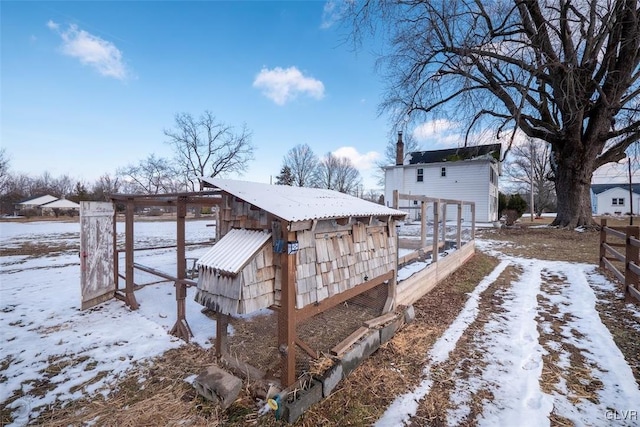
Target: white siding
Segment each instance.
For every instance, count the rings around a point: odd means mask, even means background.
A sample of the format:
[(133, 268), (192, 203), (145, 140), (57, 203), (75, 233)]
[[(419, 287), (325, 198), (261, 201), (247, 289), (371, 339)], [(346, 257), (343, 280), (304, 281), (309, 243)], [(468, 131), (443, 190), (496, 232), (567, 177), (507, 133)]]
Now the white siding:
[[(631, 208), (628, 189), (625, 189), (621, 187), (615, 187), (594, 196), (597, 198), (595, 205), (596, 209), (595, 215), (614, 214), (617, 212), (624, 214), (631, 212)], [(637, 215), (639, 211), (640, 195), (636, 193), (633, 193), (633, 213)], [(624, 199), (624, 205), (613, 205), (612, 201), (614, 198), (619, 201), (619, 199)]]
[[(497, 219), (497, 201), (498, 189), (496, 185), (490, 182), (491, 168), (497, 171), (497, 164), (484, 160), (448, 162), (418, 165), (405, 165), (401, 167), (392, 167), (387, 169), (385, 175), (385, 201), (391, 206), (394, 189), (398, 189), (400, 193), (421, 195), (430, 197), (451, 199), (475, 202), (476, 206), (476, 222), (490, 222)], [(458, 213), (451, 207), (447, 213), (448, 219), (454, 219)], [(417, 182), (417, 171), (419, 167), (423, 169), (423, 182)], [(463, 217), (466, 221), (471, 219), (469, 210), (467, 207), (463, 213)], [(441, 176), (442, 167), (446, 167), (446, 177)], [(492, 197), (496, 201), (492, 207), (491, 201)], [(404, 201), (401, 206), (405, 206), (410, 201)], [(398, 176), (402, 171), (402, 179)]]

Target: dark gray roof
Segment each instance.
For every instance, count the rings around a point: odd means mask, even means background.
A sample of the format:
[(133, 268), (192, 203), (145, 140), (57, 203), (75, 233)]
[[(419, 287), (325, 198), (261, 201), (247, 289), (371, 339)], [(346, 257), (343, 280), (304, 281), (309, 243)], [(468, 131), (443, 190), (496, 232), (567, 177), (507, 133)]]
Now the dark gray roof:
[[(594, 194), (599, 194), (604, 192), (613, 188), (621, 188), (628, 191), (629, 185), (628, 183), (616, 183), (614, 184), (592, 184), (591, 189)], [(640, 183), (632, 183), (632, 189), (633, 193), (640, 194)]]
[(457, 161), (462, 160), (467, 160), (486, 155), (490, 155), (498, 161), (500, 160), (501, 152), (501, 144), (490, 144), (488, 145), (482, 145), (449, 149), (414, 152), (410, 153), (409, 158), (409, 164), (420, 164)]

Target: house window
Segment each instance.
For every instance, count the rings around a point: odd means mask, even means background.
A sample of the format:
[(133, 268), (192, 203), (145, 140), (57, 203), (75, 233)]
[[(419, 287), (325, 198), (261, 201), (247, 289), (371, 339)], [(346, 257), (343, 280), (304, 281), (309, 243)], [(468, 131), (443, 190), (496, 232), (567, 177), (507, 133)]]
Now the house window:
[(441, 170), (441, 177), (446, 177), (446, 167), (442, 167)]
[(420, 169), (417, 169), (417, 182), (423, 182), (424, 176), (424, 170), (422, 168), (418, 168)]
[(417, 199), (416, 201), (415, 199), (413, 202), (414, 205), (417, 205), (418, 203)]
[(625, 202), (625, 199), (623, 198), (613, 198), (612, 201), (612, 205), (624, 206)]

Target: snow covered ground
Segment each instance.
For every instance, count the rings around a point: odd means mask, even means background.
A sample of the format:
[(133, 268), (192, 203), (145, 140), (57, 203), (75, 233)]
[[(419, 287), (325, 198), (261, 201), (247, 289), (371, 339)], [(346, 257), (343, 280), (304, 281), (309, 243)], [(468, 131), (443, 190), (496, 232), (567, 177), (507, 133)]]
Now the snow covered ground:
[[(175, 289), (171, 283), (152, 284), (135, 293), (141, 309), (132, 312), (121, 301), (113, 300), (87, 311), (80, 311), (79, 223), (49, 222), (15, 223), (3, 221), (0, 225), (0, 247), (19, 248), (28, 245), (41, 244), (54, 249), (51, 253), (40, 253), (1, 257), (0, 262), (0, 328), (2, 339), (0, 346), (0, 402), (4, 404), (16, 394), (23, 396), (11, 402), (15, 425), (21, 425), (36, 417), (41, 409), (57, 400), (67, 401), (98, 392), (107, 394), (118, 379), (136, 363), (164, 353), (168, 349), (180, 346), (183, 342), (168, 334), (176, 319)], [(136, 222), (136, 248), (175, 244), (175, 222)], [(210, 346), (210, 338), (215, 337), (215, 322), (201, 313), (202, 306), (194, 302), (191, 288), (187, 300), (187, 319), (195, 335), (194, 341), (205, 347)], [(136, 252), (136, 262), (175, 274), (175, 249)], [(187, 221), (186, 242), (207, 242), (214, 236), (215, 228), (206, 226), (211, 221)], [(197, 257), (206, 250), (207, 246), (187, 247), (187, 256)], [(148, 283), (158, 279), (136, 272), (136, 283)], [(122, 240), (123, 224), (118, 223), (118, 238)], [(42, 387), (45, 378), (49, 380), (44, 391)]]
[[(478, 247), (502, 259), (494, 271), (481, 282), (471, 294), (463, 310), (426, 355), (422, 381), (416, 388), (397, 398), (378, 421), (377, 426), (404, 426), (416, 413), (420, 403), (430, 392), (442, 363), (447, 362), (464, 332), (472, 334), (473, 358), (460, 358), (453, 372), (455, 386), (450, 395), (451, 406), (447, 415), (448, 426), (456, 426), (469, 421), (473, 399), (481, 390), (494, 398), (481, 400), (481, 413), (474, 419), (480, 426), (550, 426), (550, 416), (560, 417), (577, 426), (604, 425), (640, 425), (640, 391), (631, 370), (596, 310), (597, 293), (603, 290), (614, 292), (615, 286), (599, 273), (594, 265), (517, 258), (500, 254), (499, 243), (479, 240)], [(501, 309), (491, 314), (488, 321), (481, 323), (481, 330), (466, 332), (470, 325), (477, 320), (479, 302), (487, 289), (509, 265), (521, 273), (501, 295)], [(568, 382), (573, 374), (570, 364), (577, 358), (582, 360), (587, 372), (577, 381), (585, 386), (596, 385), (596, 398), (578, 395)], [(553, 391), (543, 392), (543, 358), (552, 352), (557, 359), (556, 367), (560, 372)], [(624, 307), (637, 318), (640, 313), (637, 306), (629, 304)], [(561, 324), (559, 334), (552, 328)], [(469, 370), (467, 366), (477, 366), (482, 368)]]
[[(597, 272), (593, 265), (525, 259), (501, 255), (499, 243), (480, 240), (477, 246), (502, 258), (498, 268), (481, 282), (456, 320), (425, 356), (424, 378), (417, 388), (398, 398), (377, 423), (382, 426), (402, 425), (416, 413), (420, 400), (429, 395), (435, 380), (433, 374), (455, 352), (460, 338), (478, 318), (485, 292), (505, 269), (513, 266), (520, 274), (501, 295), (503, 301), (500, 312), (492, 314), (473, 338), (479, 370), (465, 371), (465, 360), (460, 360), (455, 372), (466, 372), (456, 380), (448, 416), (449, 425), (457, 425), (470, 414), (471, 401), (478, 390), (489, 390), (494, 399), (482, 401), (482, 413), (476, 419), (479, 425), (495, 426), (512, 425), (549, 425), (549, 414), (559, 414), (577, 425), (638, 425), (640, 413), (640, 391), (629, 368), (594, 307), (599, 294), (613, 291), (614, 285)], [(9, 402), (15, 425), (24, 425), (55, 401), (67, 402), (82, 397), (112, 391), (119, 379), (136, 364), (183, 344), (167, 333), (175, 321), (175, 298), (172, 283), (151, 284), (136, 292), (141, 308), (132, 312), (120, 301), (113, 300), (87, 311), (80, 311), (79, 260), (78, 256), (79, 224), (56, 222), (14, 223), (4, 221), (0, 226), (0, 246), (18, 250), (26, 245), (41, 245), (52, 248), (51, 252), (34, 250), (32, 254), (5, 256), (0, 259), (0, 401), (4, 407)], [(570, 384), (562, 375), (553, 391), (545, 392), (541, 384), (545, 357), (554, 351), (558, 367), (567, 371), (576, 354), (589, 366), (594, 381), (602, 384), (597, 391), (597, 399), (581, 399), (573, 394)], [(175, 224), (171, 222), (136, 222), (137, 247), (169, 245), (175, 242)], [(215, 322), (201, 313), (201, 306), (193, 301), (192, 288), (187, 299), (187, 319), (195, 335), (194, 341), (208, 348), (215, 333)], [(187, 225), (187, 242), (203, 242), (202, 246), (188, 247), (187, 256), (197, 257), (205, 251), (214, 232), (209, 221), (189, 221)], [(171, 273), (175, 265), (175, 249), (136, 252), (136, 262)], [(137, 272), (136, 283), (148, 283), (157, 279)], [(640, 310), (630, 305), (626, 308), (640, 321)], [(554, 320), (562, 320), (561, 333), (554, 333)], [(412, 274), (415, 266), (404, 273)]]

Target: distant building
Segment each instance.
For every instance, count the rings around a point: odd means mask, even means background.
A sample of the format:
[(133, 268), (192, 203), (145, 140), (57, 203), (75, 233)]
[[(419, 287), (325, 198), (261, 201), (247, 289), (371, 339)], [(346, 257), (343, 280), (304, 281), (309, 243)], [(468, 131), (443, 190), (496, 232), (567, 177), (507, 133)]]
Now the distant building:
[(632, 194), (630, 199), (629, 187), (629, 183), (614, 183), (610, 184), (591, 184), (592, 202), (592, 211), (594, 215), (603, 215), (607, 214), (616, 215), (624, 215), (630, 213), (637, 215), (640, 211), (640, 184), (632, 184)]
[(38, 215), (42, 214), (41, 213), (41, 207), (46, 204), (58, 200), (58, 198), (50, 195), (44, 195), (42, 196), (26, 200), (22, 202), (15, 204), (14, 215), (22, 215), (25, 211), (30, 210), (36, 210)]
[[(396, 152), (396, 165), (385, 167), (385, 204), (391, 208), (393, 197), (393, 191), (397, 190), (402, 194), (410, 194), (445, 199), (455, 199), (476, 203), (476, 222), (492, 222), (498, 220), (498, 179), (501, 173), (500, 157), (501, 153), (501, 144), (496, 144), (409, 153), (407, 161), (404, 160), (404, 147), (401, 131), (398, 136)], [(412, 209), (408, 216), (412, 219), (417, 219), (420, 209)], [(470, 220), (470, 210), (466, 205), (462, 215), (465, 220)], [(454, 218), (457, 212), (448, 212), (448, 218)], [(413, 202), (417, 208), (418, 202)], [(431, 216), (432, 212), (426, 214)]]

